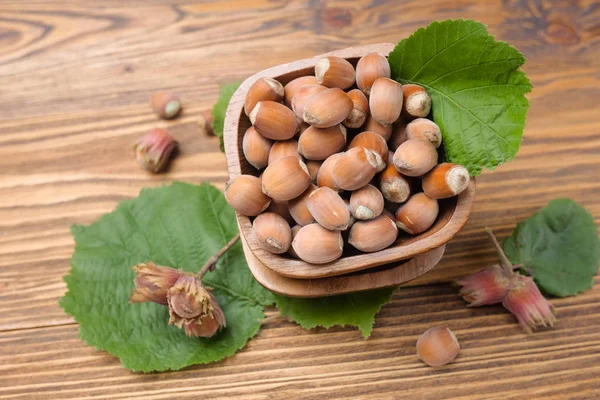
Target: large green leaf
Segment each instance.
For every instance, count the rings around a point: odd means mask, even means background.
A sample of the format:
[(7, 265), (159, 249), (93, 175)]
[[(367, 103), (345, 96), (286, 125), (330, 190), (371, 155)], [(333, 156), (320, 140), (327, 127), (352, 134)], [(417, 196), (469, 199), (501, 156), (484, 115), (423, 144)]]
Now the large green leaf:
[(176, 370), (194, 364), (216, 361), (233, 354), (258, 332), (263, 315), (263, 307), (274, 302), (273, 295), (258, 284), (250, 274), (239, 242), (222, 258), (215, 270), (205, 276), (204, 282), (211, 287), (227, 319), (227, 327), (215, 337), (208, 339), (188, 338), (181, 329), (166, 324), (169, 318), (167, 308), (153, 303), (129, 304), (128, 298), (134, 286), (131, 265), (152, 260), (158, 264), (196, 272), (209, 257), (215, 253), (237, 233), (234, 212), (226, 203), (220, 191), (208, 184), (198, 186), (174, 182), (171, 186), (143, 190), (138, 198), (121, 203), (116, 210), (89, 226), (73, 226), (72, 232), (76, 242), (70, 274), (64, 278), (68, 286), (68, 292), (61, 301), (61, 306), (80, 323), (80, 335), (87, 343), (118, 357), (124, 366), (135, 371), (153, 371)]
[(221, 84), (220, 87), (219, 99), (212, 109), (213, 121), (212, 126), (214, 134), (220, 139), (220, 147), (221, 151), (224, 151), (224, 145), (223, 136), (225, 115), (231, 98), (241, 83), (237, 82), (231, 83)]
[(473, 176), (480, 174), (483, 168), (491, 169), (514, 158), (519, 148), (529, 104), (524, 95), (531, 91), (532, 86), (523, 72), (517, 69), (526, 62), (524, 56), (513, 47), (504, 42), (496, 41), (488, 34), (485, 25), (474, 21), (449, 20), (434, 23), (418, 30), (408, 38), (401, 41), (389, 55), (393, 78), (402, 83), (415, 83), (425, 87), (431, 96), (434, 121), (440, 126), (449, 161), (465, 165)]
[(340, 326), (349, 325), (358, 327), (365, 339), (370, 336), (374, 322), (374, 317), (383, 305), (389, 302), (395, 288), (382, 289), (328, 297), (308, 299), (291, 298), (277, 295), (275, 298), (276, 304), (280, 311), (281, 315), (286, 316), (304, 328), (309, 329), (319, 326), (327, 328), (334, 326)]
[(523, 264), (522, 272), (531, 274), (541, 290), (549, 294), (563, 297), (573, 295), (590, 288), (593, 284), (593, 277), (597, 272), (599, 264), (600, 250), (600, 245), (593, 217), (581, 206), (572, 200), (568, 199), (557, 199), (552, 201), (544, 208), (526, 220), (518, 224), (511, 237), (506, 238), (503, 243), (503, 249), (510, 261), (514, 264)]

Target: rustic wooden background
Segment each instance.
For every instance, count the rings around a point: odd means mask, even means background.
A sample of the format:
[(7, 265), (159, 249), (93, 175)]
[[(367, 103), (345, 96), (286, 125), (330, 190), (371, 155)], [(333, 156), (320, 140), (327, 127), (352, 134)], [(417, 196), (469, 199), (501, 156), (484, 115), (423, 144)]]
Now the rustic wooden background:
[[(327, 398), (504, 399), (542, 397), (548, 399), (600, 399), (600, 285), (577, 297), (551, 300), (560, 315), (555, 329), (524, 336), (512, 317), (499, 307), (467, 309), (448, 281), (494, 262), (496, 257), (482, 229), (487, 224), (501, 237), (508, 235), (516, 224), (554, 198), (569, 196), (585, 205), (600, 226), (600, 4), (596, 1), (503, 0), (312, 1), (74, 0), (0, 1), (0, 397), (5, 398), (200, 398), (234, 397), (248, 399), (284, 398), (321, 399)], [(176, 180), (191, 182), (210, 181), (221, 188), (227, 178), (226, 165), (215, 138), (207, 135), (203, 127), (208, 111), (217, 98), (218, 83), (239, 80), (270, 66), (357, 44), (397, 41), (430, 21), (450, 18), (474, 18), (487, 24), (491, 33), (519, 48), (528, 58), (525, 70), (535, 85), (522, 148), (516, 160), (480, 177), (475, 211), (465, 229), (451, 242), (441, 264), (410, 287), (398, 290), (392, 302), (380, 311), (371, 340), (364, 341), (357, 330), (343, 328), (306, 331), (269, 310), (261, 332), (238, 355), (217, 364), (171, 373), (140, 375), (124, 370), (115, 358), (85, 345), (78, 337), (78, 326), (56, 304), (66, 289), (61, 277), (68, 271), (73, 248), (69, 225), (91, 223), (122, 200), (136, 196), (140, 189)], [(144, 132), (156, 126), (170, 128), (181, 144), (181, 152), (167, 175), (152, 176), (135, 164), (130, 146)], [(441, 369), (429, 369), (416, 360), (414, 344), (419, 334), (432, 325), (447, 324), (456, 332), (464, 349), (455, 363)], [(169, 88), (182, 94), (185, 104), (184, 115), (172, 122), (157, 121), (147, 105), (150, 93)]]

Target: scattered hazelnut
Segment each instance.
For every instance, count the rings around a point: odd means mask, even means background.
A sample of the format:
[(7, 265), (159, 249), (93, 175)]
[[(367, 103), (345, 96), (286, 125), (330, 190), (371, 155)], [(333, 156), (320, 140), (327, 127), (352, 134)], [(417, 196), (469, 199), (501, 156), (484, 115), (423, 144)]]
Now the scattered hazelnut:
[(153, 94), (150, 99), (150, 103), (152, 108), (156, 115), (162, 118), (166, 119), (170, 119), (176, 116), (180, 112), (181, 108), (181, 102), (179, 96), (171, 92), (160, 91)]
[(238, 213), (247, 216), (255, 216), (261, 213), (270, 205), (271, 199), (265, 195), (262, 191), (261, 179), (251, 175), (240, 175), (226, 183), (224, 192), (225, 198), (229, 205)]
[(261, 248), (273, 254), (281, 254), (287, 252), (291, 243), (291, 231), (290, 227), (285, 219), (279, 215), (271, 212), (267, 212), (259, 215), (253, 220), (253, 231), (256, 239)]
[(284, 95), (284, 89), (280, 82), (270, 77), (263, 77), (254, 82), (247, 91), (244, 104), (244, 111), (248, 116), (259, 101), (269, 101), (280, 102)]
[(315, 64), (315, 75), (318, 83), (330, 88), (339, 88), (344, 90), (352, 86), (355, 81), (355, 74), (354, 67), (346, 60), (342, 58), (333, 56), (329, 56), (321, 59)]
[(163, 170), (166, 166), (173, 152), (177, 146), (177, 142), (173, 138), (168, 131), (158, 128), (152, 130), (142, 137), (134, 146), (137, 161), (146, 169), (154, 173), (157, 173)]
[(417, 342), (417, 357), (428, 365), (433, 367), (437, 367), (445, 365), (453, 361), (457, 356), (460, 350), (460, 346), (456, 337), (452, 331), (446, 327), (435, 327), (429, 329), (420, 336)]
[(423, 190), (429, 197), (436, 199), (442, 199), (455, 196), (463, 192), (469, 186), (470, 176), (468, 171), (463, 165), (448, 163), (442, 163), (433, 168), (422, 180)]
[(391, 71), (389, 63), (386, 57), (377, 53), (369, 53), (359, 59), (356, 68), (356, 82), (359, 89), (367, 95), (369, 95), (374, 82), (379, 78), (390, 78), (391, 74)]

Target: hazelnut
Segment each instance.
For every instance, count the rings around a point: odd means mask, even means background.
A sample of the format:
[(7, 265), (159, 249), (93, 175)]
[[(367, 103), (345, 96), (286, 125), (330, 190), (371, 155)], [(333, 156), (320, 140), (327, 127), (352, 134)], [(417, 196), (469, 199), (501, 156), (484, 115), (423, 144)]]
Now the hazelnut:
[(455, 196), (463, 192), (467, 187), (470, 180), (470, 176), (468, 171), (463, 165), (448, 163), (442, 163), (433, 168), (422, 180), (423, 190), (430, 197), (436, 199), (442, 199)]
[(283, 218), (290, 224), (294, 223), (294, 220), (291, 215), (289, 211), (289, 202), (287, 201), (272, 200), (270, 205), (266, 210), (266, 212), (271, 212), (279, 215)]
[(429, 198), (425, 193), (418, 193), (411, 196), (409, 200), (398, 208), (395, 215), (396, 225), (404, 231), (412, 235), (416, 235), (422, 233), (431, 227), (435, 221), (439, 212), (439, 208), (437, 200)]
[(421, 139), (430, 141), (436, 149), (440, 146), (442, 142), (442, 137), (440, 129), (438, 125), (434, 122), (428, 119), (424, 118), (417, 118), (406, 125), (406, 139)]
[(386, 168), (388, 157), (388, 147), (386, 142), (384, 138), (374, 132), (366, 131), (355, 136), (348, 146), (348, 150), (355, 147), (363, 147), (376, 153), (379, 155), (382, 162), (377, 166), (377, 172), (381, 172)]
[(378, 154), (363, 147), (354, 147), (343, 154), (336, 163), (333, 168), (332, 174), (333, 180), (333, 184), (337, 187), (344, 190), (356, 190), (368, 184), (374, 176), (379, 166), (383, 162)]
[(307, 206), (310, 213), (313, 217), (320, 225), (329, 230), (345, 230), (350, 222), (350, 214), (345, 203), (335, 190), (326, 187), (322, 187), (310, 193), (307, 202)]
[(358, 128), (362, 126), (365, 122), (369, 113), (369, 103), (364, 93), (357, 89), (353, 89), (347, 93), (353, 103), (353, 108), (349, 116), (345, 119), (343, 123), (346, 127), (351, 128)]
[(316, 183), (317, 181), (318, 172), (323, 162), (324, 161), (314, 160), (307, 160), (305, 163), (306, 165), (310, 175), (313, 183)]
[(384, 206), (384, 199), (382, 193), (377, 188), (369, 184), (365, 186), (353, 192), (352, 192), (349, 203), (352, 214), (357, 220), (368, 220), (377, 217), (383, 212)]
[(317, 84), (316, 77), (312, 76), (301, 76), (291, 81), (284, 86), (284, 103), (289, 107), (291, 107), (293, 98), (301, 87), (312, 84)]
[(382, 77), (386, 78), (390, 78), (391, 74), (390, 66), (387, 58), (384, 56), (377, 53), (370, 53), (359, 59), (356, 68), (356, 82), (359, 89), (369, 96), (372, 87), (375, 80)]
[(251, 126), (245, 133), (243, 139), (242, 147), (244, 155), (249, 164), (260, 170), (268, 165), (269, 154), (271, 150), (273, 143), (271, 140), (266, 138), (261, 135)]
[(160, 91), (153, 94), (150, 99), (150, 103), (153, 110), (156, 115), (160, 117), (165, 119), (169, 119), (174, 117), (180, 112), (181, 108), (181, 104), (180, 97), (174, 93), (168, 92)]
[(311, 97), (315, 94), (328, 89), (327, 87), (316, 84), (313, 85), (306, 85), (300, 88), (297, 92), (292, 100), (292, 109), (294, 113), (299, 120), (302, 120), (305, 106), (310, 97)]
[(279, 102), (282, 100), (284, 93), (284, 89), (280, 82), (270, 77), (262, 77), (253, 83), (249, 88), (245, 97), (244, 108), (246, 115), (249, 115), (250, 113), (259, 101), (270, 101)]
[(312, 193), (318, 189), (317, 186), (311, 184), (306, 191), (299, 196), (293, 199), (288, 202), (288, 206), (289, 212), (293, 219), (297, 224), (302, 226), (307, 225), (314, 222), (314, 219), (308, 208), (308, 201), (309, 197)]
[(411, 180), (400, 173), (396, 168), (392, 161), (393, 153), (389, 151), (388, 160), (388, 164), (385, 170), (379, 174), (379, 187), (383, 195), (386, 200), (393, 203), (403, 203), (410, 197), (412, 189)]
[(423, 175), (430, 171), (437, 163), (438, 157), (436, 149), (429, 141), (418, 139), (409, 139), (398, 147), (395, 152), (393, 158), (393, 162), (399, 172), (405, 175), (414, 177)]
[(456, 358), (460, 351), (460, 346), (456, 337), (452, 331), (446, 327), (435, 327), (429, 329), (420, 336), (416, 345), (418, 358), (430, 366), (435, 367), (446, 365)]
[(300, 160), (302, 159), (298, 152), (298, 142), (294, 139), (289, 139), (287, 140), (277, 141), (273, 143), (268, 158), (268, 165), (269, 165), (278, 160), (285, 157), (294, 156)]
[(268, 166), (265, 170), (262, 176), (262, 189), (265, 194), (275, 200), (290, 200), (300, 195), (308, 188), (311, 183), (311, 179), (305, 164), (295, 156), (290, 156), (278, 160)]
[(334, 190), (339, 192), (341, 190), (337, 187), (336, 187), (333, 181), (333, 169), (338, 160), (341, 158), (344, 153), (338, 153), (330, 156), (322, 163), (317, 176), (317, 183), (316, 181), (318, 187), (328, 187)]
[(292, 247), (300, 259), (311, 264), (324, 264), (335, 260), (342, 256), (344, 243), (340, 231), (331, 231), (324, 228), (316, 222), (302, 227), (297, 233), (292, 243)]
[(346, 144), (346, 129), (342, 124), (327, 128), (321, 128), (311, 127), (305, 130), (300, 136), (297, 149), (300, 154), (306, 158), (312, 160), (324, 160), (334, 154), (343, 150)]
[(261, 179), (251, 175), (240, 175), (226, 183), (224, 192), (225, 198), (229, 205), (238, 213), (247, 216), (255, 216), (261, 213), (269, 206), (271, 199), (262, 193)]
[[(291, 228), (291, 233), (292, 243), (295, 238), (297, 234), (302, 227), (301, 225), (296, 225)], [(296, 253), (293, 248), (293, 246), (290, 246), (288, 250), (288, 254), (295, 258), (299, 258), (299, 257)]]
[(377, 122), (383, 125), (390, 125), (398, 119), (402, 110), (403, 99), (402, 90), (402, 85), (394, 80), (387, 78), (378, 78), (373, 84), (369, 98), (370, 112), (371, 114)]
[(346, 60), (342, 58), (333, 56), (329, 56), (321, 59), (315, 64), (315, 75), (318, 83), (330, 88), (335, 88), (346, 89), (352, 86), (355, 81), (355, 74), (354, 67)]
[(366, 122), (362, 128), (365, 131), (370, 131), (378, 134), (384, 138), (384, 140), (388, 141), (392, 134), (392, 129), (393, 129), (392, 125), (385, 125), (387, 126), (382, 125), (375, 120), (371, 114), (367, 118)]
[(250, 120), (254, 127), (262, 136), (275, 140), (286, 140), (292, 138), (298, 130), (298, 125), (294, 113), (283, 104), (272, 101), (259, 101), (249, 115)]
[(393, 220), (386, 215), (383, 214), (375, 218), (365, 221), (357, 221), (350, 230), (348, 239), (348, 243), (357, 249), (364, 252), (374, 252), (382, 250), (388, 247), (394, 243), (397, 237), (398, 231), (396, 225)]
[(291, 244), (291, 231), (290, 227), (285, 219), (279, 215), (271, 212), (267, 212), (257, 216), (253, 222), (253, 231), (256, 239), (260, 247), (271, 253), (280, 254), (287, 252)]
[(303, 120), (313, 126), (320, 128), (327, 128), (341, 123), (348, 117), (353, 108), (353, 102), (345, 92), (338, 88), (332, 88), (315, 94), (309, 98), (304, 108)]
[(431, 109), (431, 98), (427, 91), (421, 86), (413, 84), (406, 84), (402, 86), (403, 94), (403, 108), (402, 110), (403, 114), (410, 118), (426, 117), (429, 113)]

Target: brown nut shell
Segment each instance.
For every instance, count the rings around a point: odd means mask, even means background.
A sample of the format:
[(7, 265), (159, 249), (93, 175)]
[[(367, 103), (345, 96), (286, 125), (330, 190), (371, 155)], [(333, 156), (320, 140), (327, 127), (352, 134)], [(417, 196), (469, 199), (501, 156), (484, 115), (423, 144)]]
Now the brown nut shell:
[(470, 179), (469, 171), (463, 165), (448, 163), (443, 163), (438, 165), (423, 178), (422, 183), (424, 192), (430, 197), (436, 199), (442, 199), (455, 196), (463, 192), (468, 186)]
[(426, 117), (429, 113), (431, 109), (431, 98), (427, 91), (421, 86), (414, 84), (406, 84), (402, 86), (403, 94), (403, 105), (402, 114), (410, 118), (417, 118)]
[(330, 156), (322, 163), (318, 173), (316, 182), (318, 187), (328, 187), (334, 190), (339, 192), (340, 188), (336, 187), (333, 180), (333, 169), (338, 160), (341, 158), (344, 153), (338, 153)]
[(305, 106), (310, 97), (311, 97), (315, 94), (328, 89), (327, 87), (316, 84), (313, 85), (306, 85), (300, 88), (297, 92), (292, 100), (292, 109), (294, 113), (298, 119), (302, 120)]
[[(292, 243), (295, 238), (297, 234), (302, 227), (301, 225), (294, 225), (291, 229), (291, 233)], [(288, 254), (295, 258), (299, 258), (292, 246), (291, 245), (288, 250)]]
[(348, 117), (344, 120), (343, 124), (349, 128), (358, 128), (364, 125), (369, 114), (369, 103), (367, 98), (363, 92), (358, 89), (353, 89), (347, 93), (353, 103), (353, 109)]
[(229, 205), (237, 212), (242, 215), (249, 216), (255, 216), (261, 213), (270, 205), (271, 199), (262, 192), (261, 179), (251, 175), (240, 175), (226, 183), (224, 192), (225, 198)]
[(315, 74), (318, 84), (331, 88), (339, 88), (344, 90), (352, 86), (355, 81), (355, 74), (354, 67), (346, 60), (342, 58), (333, 56), (321, 58), (315, 65)]
[(335, 260), (342, 256), (344, 243), (340, 231), (331, 231), (324, 228), (316, 222), (305, 226), (300, 229), (292, 242), (292, 246), (299, 258), (306, 262), (313, 264), (324, 264)]
[(153, 110), (155, 114), (162, 118), (167, 119), (173, 118), (180, 112), (181, 108), (181, 102), (180, 98), (177, 94), (170, 92), (160, 91), (153, 94), (150, 99), (150, 103)]
[(309, 172), (309, 174), (311, 177), (313, 183), (316, 183), (317, 181), (318, 172), (323, 162), (324, 161), (314, 160), (307, 160), (305, 163)]
[(349, 232), (348, 243), (357, 249), (364, 252), (373, 252), (382, 250), (393, 244), (397, 238), (398, 230), (394, 221), (384, 214), (366, 221), (356, 221)]
[(320, 225), (329, 230), (346, 230), (350, 221), (350, 214), (345, 202), (336, 191), (327, 187), (322, 187), (312, 192), (307, 201), (307, 206), (310, 213), (313, 217)]
[(279, 215), (271, 212), (267, 212), (257, 216), (253, 222), (253, 231), (256, 239), (260, 247), (269, 252), (275, 254), (281, 254), (287, 252), (291, 244), (291, 230), (289, 225), (285, 219)]
[(389, 151), (388, 160), (388, 164), (385, 170), (378, 175), (379, 187), (384, 198), (388, 201), (392, 203), (403, 203), (411, 196), (412, 190), (412, 184), (411, 179), (399, 173), (392, 161), (393, 153)]
[(262, 77), (253, 83), (249, 88), (246, 95), (244, 105), (244, 111), (248, 116), (259, 101), (270, 101), (279, 102), (283, 99), (284, 93), (284, 89), (281, 83), (274, 79), (269, 77)]
[(421, 139), (430, 141), (436, 149), (440, 146), (442, 142), (442, 137), (440, 129), (438, 125), (434, 122), (428, 119), (424, 118), (417, 118), (406, 125), (406, 139)]
[(358, 62), (356, 68), (356, 82), (359, 89), (367, 95), (369, 95), (374, 82), (379, 78), (390, 78), (391, 74), (391, 71), (389, 63), (386, 57), (377, 53), (369, 53), (361, 58)]
[(402, 86), (400, 83), (388, 78), (378, 78), (373, 84), (369, 98), (370, 112), (374, 119), (379, 123), (383, 125), (390, 125), (398, 119), (401, 113), (403, 101)]
[(268, 166), (265, 170), (262, 176), (262, 191), (268, 196), (275, 200), (290, 200), (300, 195), (308, 188), (311, 183), (311, 179), (305, 164), (295, 156), (290, 156), (278, 160)]
[(393, 128), (392, 125), (387, 125), (385, 126), (380, 124), (374, 119), (372, 115), (369, 115), (365, 123), (362, 128), (365, 131), (369, 131), (374, 132), (378, 134), (384, 138), (387, 142), (391, 137)]
[(401, 173), (405, 175), (414, 177), (423, 175), (430, 171), (437, 163), (438, 155), (436, 149), (429, 141), (418, 139), (409, 139), (398, 147), (395, 152), (393, 158), (393, 162), (397, 170)]
[(382, 162), (380, 156), (376, 153), (363, 147), (354, 147), (343, 154), (336, 163), (332, 170), (333, 183), (336, 187), (345, 190), (356, 190), (368, 184), (375, 175), (379, 166)]
[(272, 101), (259, 101), (250, 113), (249, 118), (255, 129), (264, 137), (275, 140), (285, 140), (290, 139), (295, 135), (298, 130), (298, 124), (293, 112), (283, 104)]
[(269, 158), (269, 154), (273, 145), (273, 141), (262, 136), (252, 127), (251, 127), (246, 130), (243, 139), (242, 147), (244, 156), (248, 162), (250, 164), (257, 169), (262, 169), (268, 165)]
[(425, 193), (416, 193), (407, 202), (399, 207), (396, 212), (395, 217), (398, 228), (412, 235), (416, 235), (424, 232), (432, 226), (436, 219), (439, 213), (439, 206), (437, 200), (429, 198)]
[(377, 172), (381, 172), (386, 168), (388, 157), (388, 147), (386, 142), (384, 138), (375, 132), (366, 131), (359, 134), (353, 138), (348, 147), (350, 149), (356, 147), (363, 147), (372, 151), (378, 154), (382, 162), (377, 166)]
[(349, 202), (350, 210), (353, 216), (358, 220), (368, 220), (377, 217), (383, 212), (384, 206), (384, 199), (382, 193), (374, 186), (369, 184), (351, 193)]
[(309, 197), (312, 193), (318, 189), (318, 187), (311, 184), (308, 189), (299, 196), (293, 199), (288, 202), (288, 207), (290, 215), (297, 224), (302, 226), (307, 225), (315, 221), (312, 215), (309, 210), (308, 205), (308, 201)]
[(454, 360), (458, 355), (460, 351), (460, 346), (456, 337), (452, 331), (446, 327), (435, 327), (429, 329), (420, 336), (416, 345), (417, 353), (417, 357), (428, 365), (434, 367), (444, 366)]
[(330, 156), (343, 150), (346, 144), (346, 138), (347, 130), (342, 124), (327, 128), (321, 128), (311, 127), (305, 130), (300, 136), (298, 143), (298, 153), (310, 160), (324, 160)]
[(298, 152), (298, 142), (294, 139), (288, 139), (274, 142), (271, 148), (268, 159), (268, 165), (282, 158), (294, 156), (301, 160), (302, 159)]
[(303, 120), (313, 126), (320, 128), (325, 128), (340, 124), (348, 117), (353, 108), (353, 102), (345, 92), (338, 88), (331, 88), (317, 93), (310, 97), (304, 107)]
[(300, 88), (306, 85), (317, 84), (316, 77), (312, 76), (301, 76), (291, 81), (284, 86), (284, 103), (289, 107), (291, 107), (293, 98), (296, 94)]

